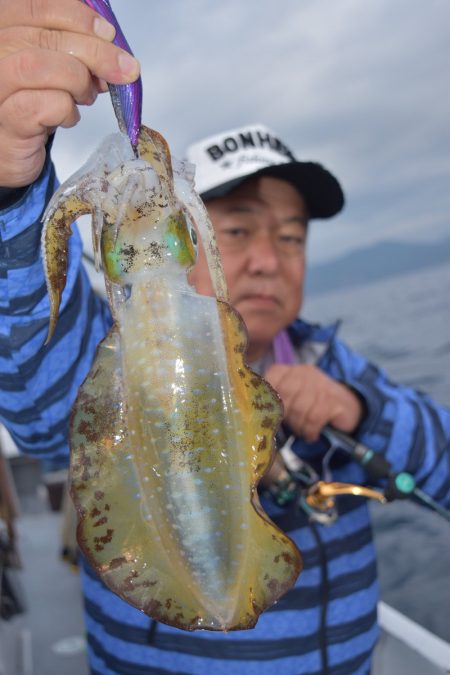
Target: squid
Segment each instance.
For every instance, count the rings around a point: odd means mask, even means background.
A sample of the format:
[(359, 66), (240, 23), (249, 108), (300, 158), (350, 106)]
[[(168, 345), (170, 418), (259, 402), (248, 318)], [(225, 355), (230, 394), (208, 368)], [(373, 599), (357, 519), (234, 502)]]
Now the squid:
[[(108, 136), (86, 164), (58, 189), (45, 211), (42, 245), (50, 304), (49, 342), (55, 329), (66, 277), (68, 243), (72, 223), (82, 214), (91, 214), (94, 252), (97, 264), (102, 266), (114, 325), (99, 346), (91, 369), (76, 398), (70, 421), (70, 488), (78, 516), (78, 544), (90, 563), (111, 591), (156, 620), (187, 630), (203, 629), (224, 631), (253, 628), (260, 614), (292, 587), (301, 569), (301, 555), (292, 541), (272, 523), (260, 504), (256, 487), (272, 461), (274, 434), (282, 416), (281, 402), (273, 389), (244, 363), (247, 338), (242, 319), (228, 302), (226, 285), (211, 223), (193, 184), (194, 167), (172, 159), (166, 140), (157, 132), (141, 125), (133, 143), (126, 131)], [(201, 296), (188, 282), (188, 273), (197, 258), (198, 236), (202, 239), (217, 297)]]

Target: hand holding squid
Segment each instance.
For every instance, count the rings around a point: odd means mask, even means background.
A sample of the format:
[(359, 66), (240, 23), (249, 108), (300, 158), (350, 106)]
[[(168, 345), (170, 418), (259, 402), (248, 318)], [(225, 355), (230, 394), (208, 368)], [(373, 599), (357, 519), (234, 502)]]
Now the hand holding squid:
[(45, 159), (45, 146), (49, 136), (58, 126), (69, 127), (76, 125), (80, 118), (77, 105), (92, 105), (99, 91), (104, 91), (103, 80), (119, 84), (135, 80), (139, 73), (139, 64), (125, 51), (110, 43), (116, 33), (113, 26), (91, 9), (77, 0), (50, 0), (45, 3), (26, 0), (0, 0), (0, 142), (2, 149), (0, 160), (0, 185), (4, 187), (17, 187), (29, 185), (40, 175)]

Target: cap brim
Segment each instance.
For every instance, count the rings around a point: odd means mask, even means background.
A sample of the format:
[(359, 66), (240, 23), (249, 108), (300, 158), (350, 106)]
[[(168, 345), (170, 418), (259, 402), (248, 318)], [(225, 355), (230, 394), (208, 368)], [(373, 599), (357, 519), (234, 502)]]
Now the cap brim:
[(208, 190), (200, 195), (204, 201), (225, 196), (244, 182), (256, 176), (266, 175), (286, 181), (293, 185), (303, 196), (307, 204), (311, 218), (328, 218), (334, 216), (342, 210), (345, 201), (342, 189), (336, 178), (326, 169), (318, 163), (310, 162), (290, 162), (285, 164), (271, 165), (255, 172), (232, 180)]

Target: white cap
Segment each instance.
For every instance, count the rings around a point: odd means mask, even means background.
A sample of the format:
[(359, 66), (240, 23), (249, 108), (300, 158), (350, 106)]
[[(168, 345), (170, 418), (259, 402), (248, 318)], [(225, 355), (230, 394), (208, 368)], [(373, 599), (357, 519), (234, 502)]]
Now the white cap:
[(342, 209), (344, 202), (344, 195), (336, 178), (321, 165), (313, 162), (298, 162), (291, 150), (272, 131), (262, 124), (253, 124), (217, 134), (192, 144), (187, 150), (186, 159), (196, 166), (195, 177), (196, 189), (205, 201), (211, 199), (224, 196), (248, 178), (258, 174), (268, 175), (285, 180), (295, 186), (306, 200), (312, 218), (326, 218), (334, 215)]

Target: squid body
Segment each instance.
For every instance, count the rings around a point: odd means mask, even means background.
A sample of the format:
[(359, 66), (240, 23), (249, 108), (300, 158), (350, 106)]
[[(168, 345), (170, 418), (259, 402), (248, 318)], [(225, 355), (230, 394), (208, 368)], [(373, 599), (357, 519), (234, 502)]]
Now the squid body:
[[(49, 339), (55, 327), (67, 268), (67, 245), (71, 223), (81, 214), (91, 213), (95, 256), (102, 263), (114, 325), (98, 348), (92, 369), (81, 387), (73, 409), (70, 433), (71, 457), (70, 483), (79, 518), (78, 537), (80, 547), (105, 583), (120, 596), (155, 619), (185, 629), (233, 630), (253, 627), (262, 611), (274, 603), (294, 582), (301, 569), (301, 557), (293, 542), (272, 523), (259, 504), (256, 487), (271, 461), (274, 433), (281, 418), (281, 403), (272, 388), (244, 364), (246, 335), (241, 319), (226, 301), (226, 290), (211, 227), (203, 205), (193, 189), (189, 166), (172, 163), (166, 141), (156, 132), (141, 125), (136, 153), (125, 134), (109, 136), (86, 165), (64, 184), (53, 197), (44, 216), (43, 247), (51, 309)], [(201, 234), (218, 297), (201, 296), (188, 284), (187, 273), (196, 261), (197, 233)]]

